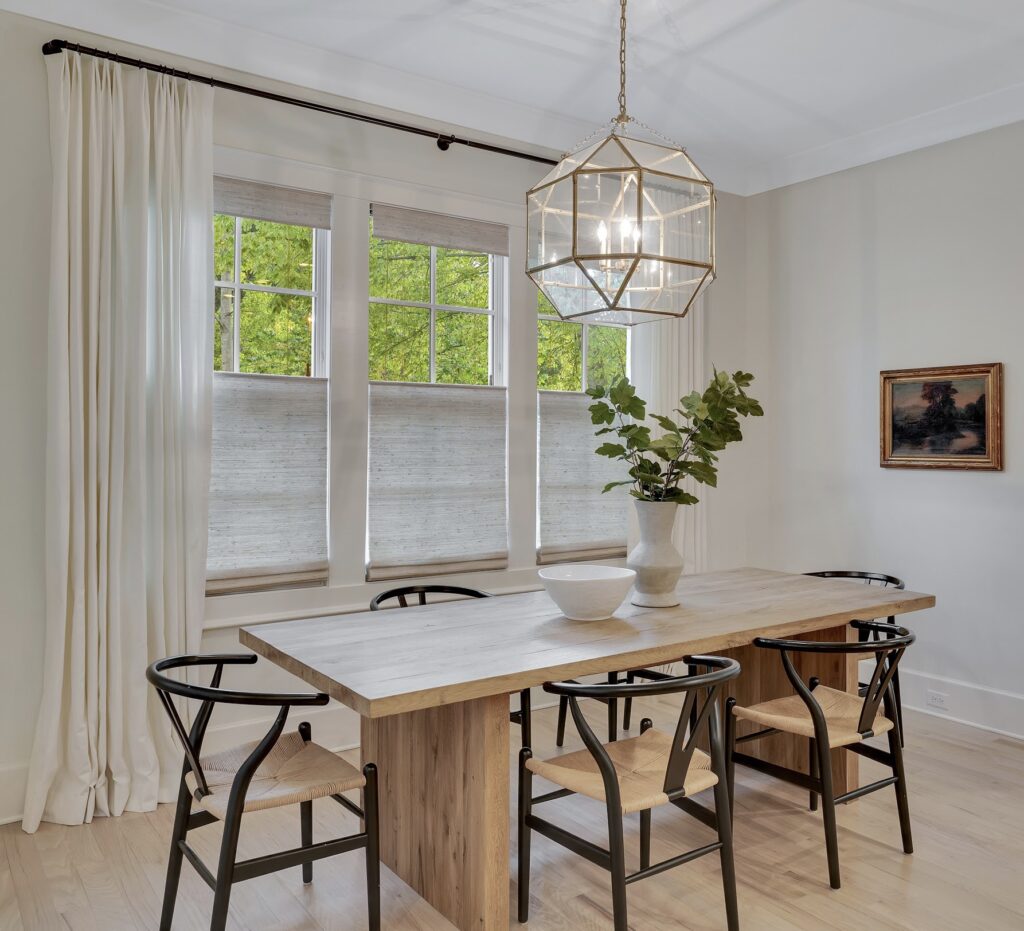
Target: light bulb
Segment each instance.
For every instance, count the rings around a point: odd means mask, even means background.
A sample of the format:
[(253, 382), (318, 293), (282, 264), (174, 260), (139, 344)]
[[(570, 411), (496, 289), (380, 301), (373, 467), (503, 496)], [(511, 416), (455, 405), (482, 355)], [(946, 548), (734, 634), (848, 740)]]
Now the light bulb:
[(597, 231), (597, 235), (603, 246), (608, 236), (608, 230), (606, 225), (602, 219), (599, 224)]

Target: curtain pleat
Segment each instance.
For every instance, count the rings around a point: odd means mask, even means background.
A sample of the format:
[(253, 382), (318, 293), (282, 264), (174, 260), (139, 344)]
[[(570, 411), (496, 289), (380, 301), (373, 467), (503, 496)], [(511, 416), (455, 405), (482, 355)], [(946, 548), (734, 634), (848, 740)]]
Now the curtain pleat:
[(129, 810), (148, 810), (173, 799), (181, 762), (142, 672), (155, 657), (198, 648), (203, 614), (209, 462), (211, 339), (212, 88), (67, 52), (48, 58), (53, 179), (48, 374), (47, 625), (42, 697), (30, 767), (23, 828), (33, 832), (42, 819), (71, 825)]

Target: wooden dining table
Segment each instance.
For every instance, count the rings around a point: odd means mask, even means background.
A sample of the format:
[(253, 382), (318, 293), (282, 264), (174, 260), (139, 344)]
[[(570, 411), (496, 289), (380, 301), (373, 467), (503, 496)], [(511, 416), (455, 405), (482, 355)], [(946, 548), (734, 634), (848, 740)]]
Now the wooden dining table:
[[(744, 667), (732, 693), (744, 704), (792, 693), (776, 653), (751, 646), (757, 636), (844, 640), (851, 636), (850, 620), (880, 618), (928, 608), (936, 603), (933, 595), (753, 568), (685, 575), (678, 585), (679, 607), (641, 608), (625, 603), (609, 621), (570, 622), (543, 591), (429, 605), (390, 612), (368, 612), (262, 624), (241, 629), (241, 643), (362, 715), (361, 751), (364, 762), (375, 761), (380, 774), (382, 861), (460, 929), (506, 929), (509, 925), (509, 695), (551, 681), (669, 663), (690, 654), (734, 655)], [(819, 677), (824, 685), (857, 693), (857, 656), (819, 654), (799, 656), (801, 675)], [(760, 758), (806, 771), (807, 748), (786, 734), (755, 743)], [(857, 786), (856, 754), (846, 754), (835, 774), (837, 795)]]

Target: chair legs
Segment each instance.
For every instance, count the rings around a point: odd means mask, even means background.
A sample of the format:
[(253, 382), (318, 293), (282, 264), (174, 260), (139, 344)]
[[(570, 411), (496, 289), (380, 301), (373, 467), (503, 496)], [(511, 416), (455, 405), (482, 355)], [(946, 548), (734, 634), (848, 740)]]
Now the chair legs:
[(225, 931), (228, 914), (228, 908), (235, 871), (237, 847), (241, 822), (241, 804), (232, 807), (224, 821), (218, 869), (216, 876), (216, 884), (214, 892), (214, 900), (210, 931)]
[(622, 813), (618, 810), (613, 810), (609, 805), (608, 812), (610, 869), (613, 905), (613, 923), (614, 931), (628, 931), (625, 860)]
[(364, 828), (367, 836), (366, 863), (368, 922), (370, 931), (380, 931), (380, 866), (379, 843), (379, 812), (377, 766), (368, 762), (363, 768), (366, 784), (363, 794)]
[(839, 861), (837, 825), (830, 750), (827, 742), (815, 741), (818, 749), (818, 767), (820, 775), (821, 793), (821, 804), (823, 816), (830, 884), (833, 889), (841, 888)]
[[(623, 729), (626, 731), (630, 730), (632, 706), (632, 697), (628, 696), (624, 698)], [(633, 671), (627, 671), (626, 676), (626, 683), (630, 685), (634, 684), (636, 678)]]
[(724, 724), (726, 761), (725, 762), (728, 805), (730, 819), (734, 821), (735, 793), (735, 755), (736, 733), (736, 718), (733, 710), (738, 701), (733, 697), (728, 697), (725, 703), (725, 720)]
[[(346, 851), (365, 844), (369, 931), (380, 931), (380, 879), (378, 783), (376, 765), (369, 763), (362, 769), (367, 782), (363, 790), (363, 836), (355, 835), (314, 846), (312, 836), (312, 801), (300, 802), (301, 846), (283, 853), (245, 861), (240, 865), (237, 860), (237, 850), (245, 796), (233, 800), (223, 822), (223, 829), (216, 876), (212, 878), (193, 850), (187, 850), (198, 871), (214, 886), (214, 899), (210, 925), (211, 931), (224, 931), (227, 924), (232, 887), (234, 882), (286, 867), (282, 864), (266, 868), (268, 862), (288, 858), (288, 867), (301, 863), (304, 884), (312, 881), (312, 862), (302, 862), (300, 855), (307, 848), (337, 845)], [(206, 812), (191, 813), (192, 797), (183, 776), (175, 816), (159, 927), (161, 931), (171, 930), (187, 835), (191, 827), (200, 827), (216, 820)], [(307, 855), (316, 858), (326, 855), (321, 848)]]
[[(312, 801), (300, 802), (300, 823), (301, 845), (304, 849), (313, 845), (312, 811)], [(304, 742), (308, 743), (311, 739), (311, 725), (307, 722), (301, 722), (298, 726), (298, 731)], [(311, 884), (313, 879), (312, 862), (302, 864), (302, 878), (304, 884)]]
[(165, 885), (164, 897), (159, 927), (161, 931), (170, 931), (172, 923), (183, 858), (183, 853), (178, 843), (186, 838), (192, 798), (183, 777), (180, 786), (171, 841)]
[[(618, 699), (614, 697), (607, 699), (608, 705), (608, 737), (609, 741), (614, 741), (618, 739)], [(613, 684), (618, 682), (619, 672), (613, 672), (609, 674), (608, 681)]]
[[(312, 801), (300, 802), (301, 847), (306, 848), (313, 846), (313, 810)], [(312, 883), (313, 879), (312, 862), (302, 863), (302, 876), (304, 885)]]
[(651, 831), (651, 810), (647, 809), (640, 812), (640, 863), (641, 869), (647, 869), (650, 865)]
[[(809, 740), (808, 769), (808, 774), (812, 780), (817, 780), (819, 775), (818, 754), (816, 742), (813, 738)], [(809, 792), (809, 811), (813, 812), (818, 810), (818, 794), (813, 788)]]
[(531, 693), (529, 689), (525, 689), (520, 692), (520, 702), (519, 721), (521, 729), (521, 745), (525, 747), (532, 747), (532, 725), (531, 702)]
[(894, 728), (888, 732), (889, 747), (893, 762), (893, 774), (896, 778), (895, 790), (904, 852), (908, 854), (913, 853), (913, 845), (906, 777), (903, 758), (902, 732), (897, 733), (898, 728)]
[(720, 857), (728, 931), (739, 931), (738, 905), (733, 842), (733, 819), (730, 783), (731, 751), (726, 740), (726, 748), (722, 747), (721, 742), (716, 740), (717, 746), (711, 746), (716, 774), (720, 777), (714, 788), (715, 812), (719, 840), (721, 844)]
[(530, 859), (531, 831), (527, 824), (527, 818), (531, 812), (532, 802), (532, 772), (525, 767), (532, 754), (527, 746), (520, 751), (519, 763), (518, 846), (518, 872), (517, 881), (518, 903), (518, 921), (525, 924), (528, 920), (529, 910)]

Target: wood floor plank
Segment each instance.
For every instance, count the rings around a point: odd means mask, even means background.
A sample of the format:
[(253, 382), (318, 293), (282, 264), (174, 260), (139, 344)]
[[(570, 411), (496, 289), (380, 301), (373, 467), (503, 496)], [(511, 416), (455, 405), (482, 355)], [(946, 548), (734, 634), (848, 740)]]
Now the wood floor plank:
[[(829, 890), (820, 813), (808, 812), (805, 792), (742, 769), (738, 772), (736, 839), (741, 926), (747, 931), (1015, 931), (1024, 928), (1024, 805), (1024, 743), (909, 711), (907, 758), (916, 853), (903, 855), (892, 791), (882, 791), (838, 810), (843, 889)], [(86, 828), (43, 825), (37, 835), (25, 836), (16, 824), (0, 828), (0, 931), (150, 930), (159, 911), (173, 807), (163, 805), (157, 812), (95, 822)], [(363, 859), (352, 854), (316, 863), (313, 885), (303, 886), (298, 868), (238, 885), (232, 898), (231, 931), (362, 931), (366, 928)], [(611, 899), (607, 873), (543, 838), (534, 837), (531, 931), (607, 931), (611, 926)], [(726, 926), (718, 859), (709, 857), (629, 887), (630, 927), (666, 931), (719, 931)], [(451, 931), (451, 925), (386, 868), (382, 876), (383, 923), (391, 931)], [(242, 832), (241, 856), (253, 856), (296, 843), (298, 811), (284, 809), (247, 815)], [(708, 840), (708, 829), (668, 806), (654, 811), (653, 854), (659, 858)], [(545, 805), (546, 816), (602, 844), (606, 837), (602, 805), (577, 797)], [(206, 931), (213, 895), (186, 864), (173, 931)], [(358, 821), (333, 802), (315, 804), (315, 838), (321, 839), (355, 831)], [(542, 709), (533, 722), (539, 754), (553, 755), (555, 710)], [(214, 863), (221, 831), (215, 824), (191, 835), (203, 858)], [(663, 699), (643, 702), (634, 720), (646, 715), (666, 727), (675, 711)], [(625, 821), (628, 864), (637, 864), (638, 819)], [(882, 774), (877, 764), (862, 759), (865, 781)], [(577, 736), (568, 734), (564, 753), (580, 748)], [(509, 855), (510, 890), (514, 892), (514, 848)], [(592, 712), (600, 724), (603, 707)]]
[(14, 879), (7, 855), (6, 843), (0, 843), (0, 931), (19, 931), (23, 926), (14, 883)]

